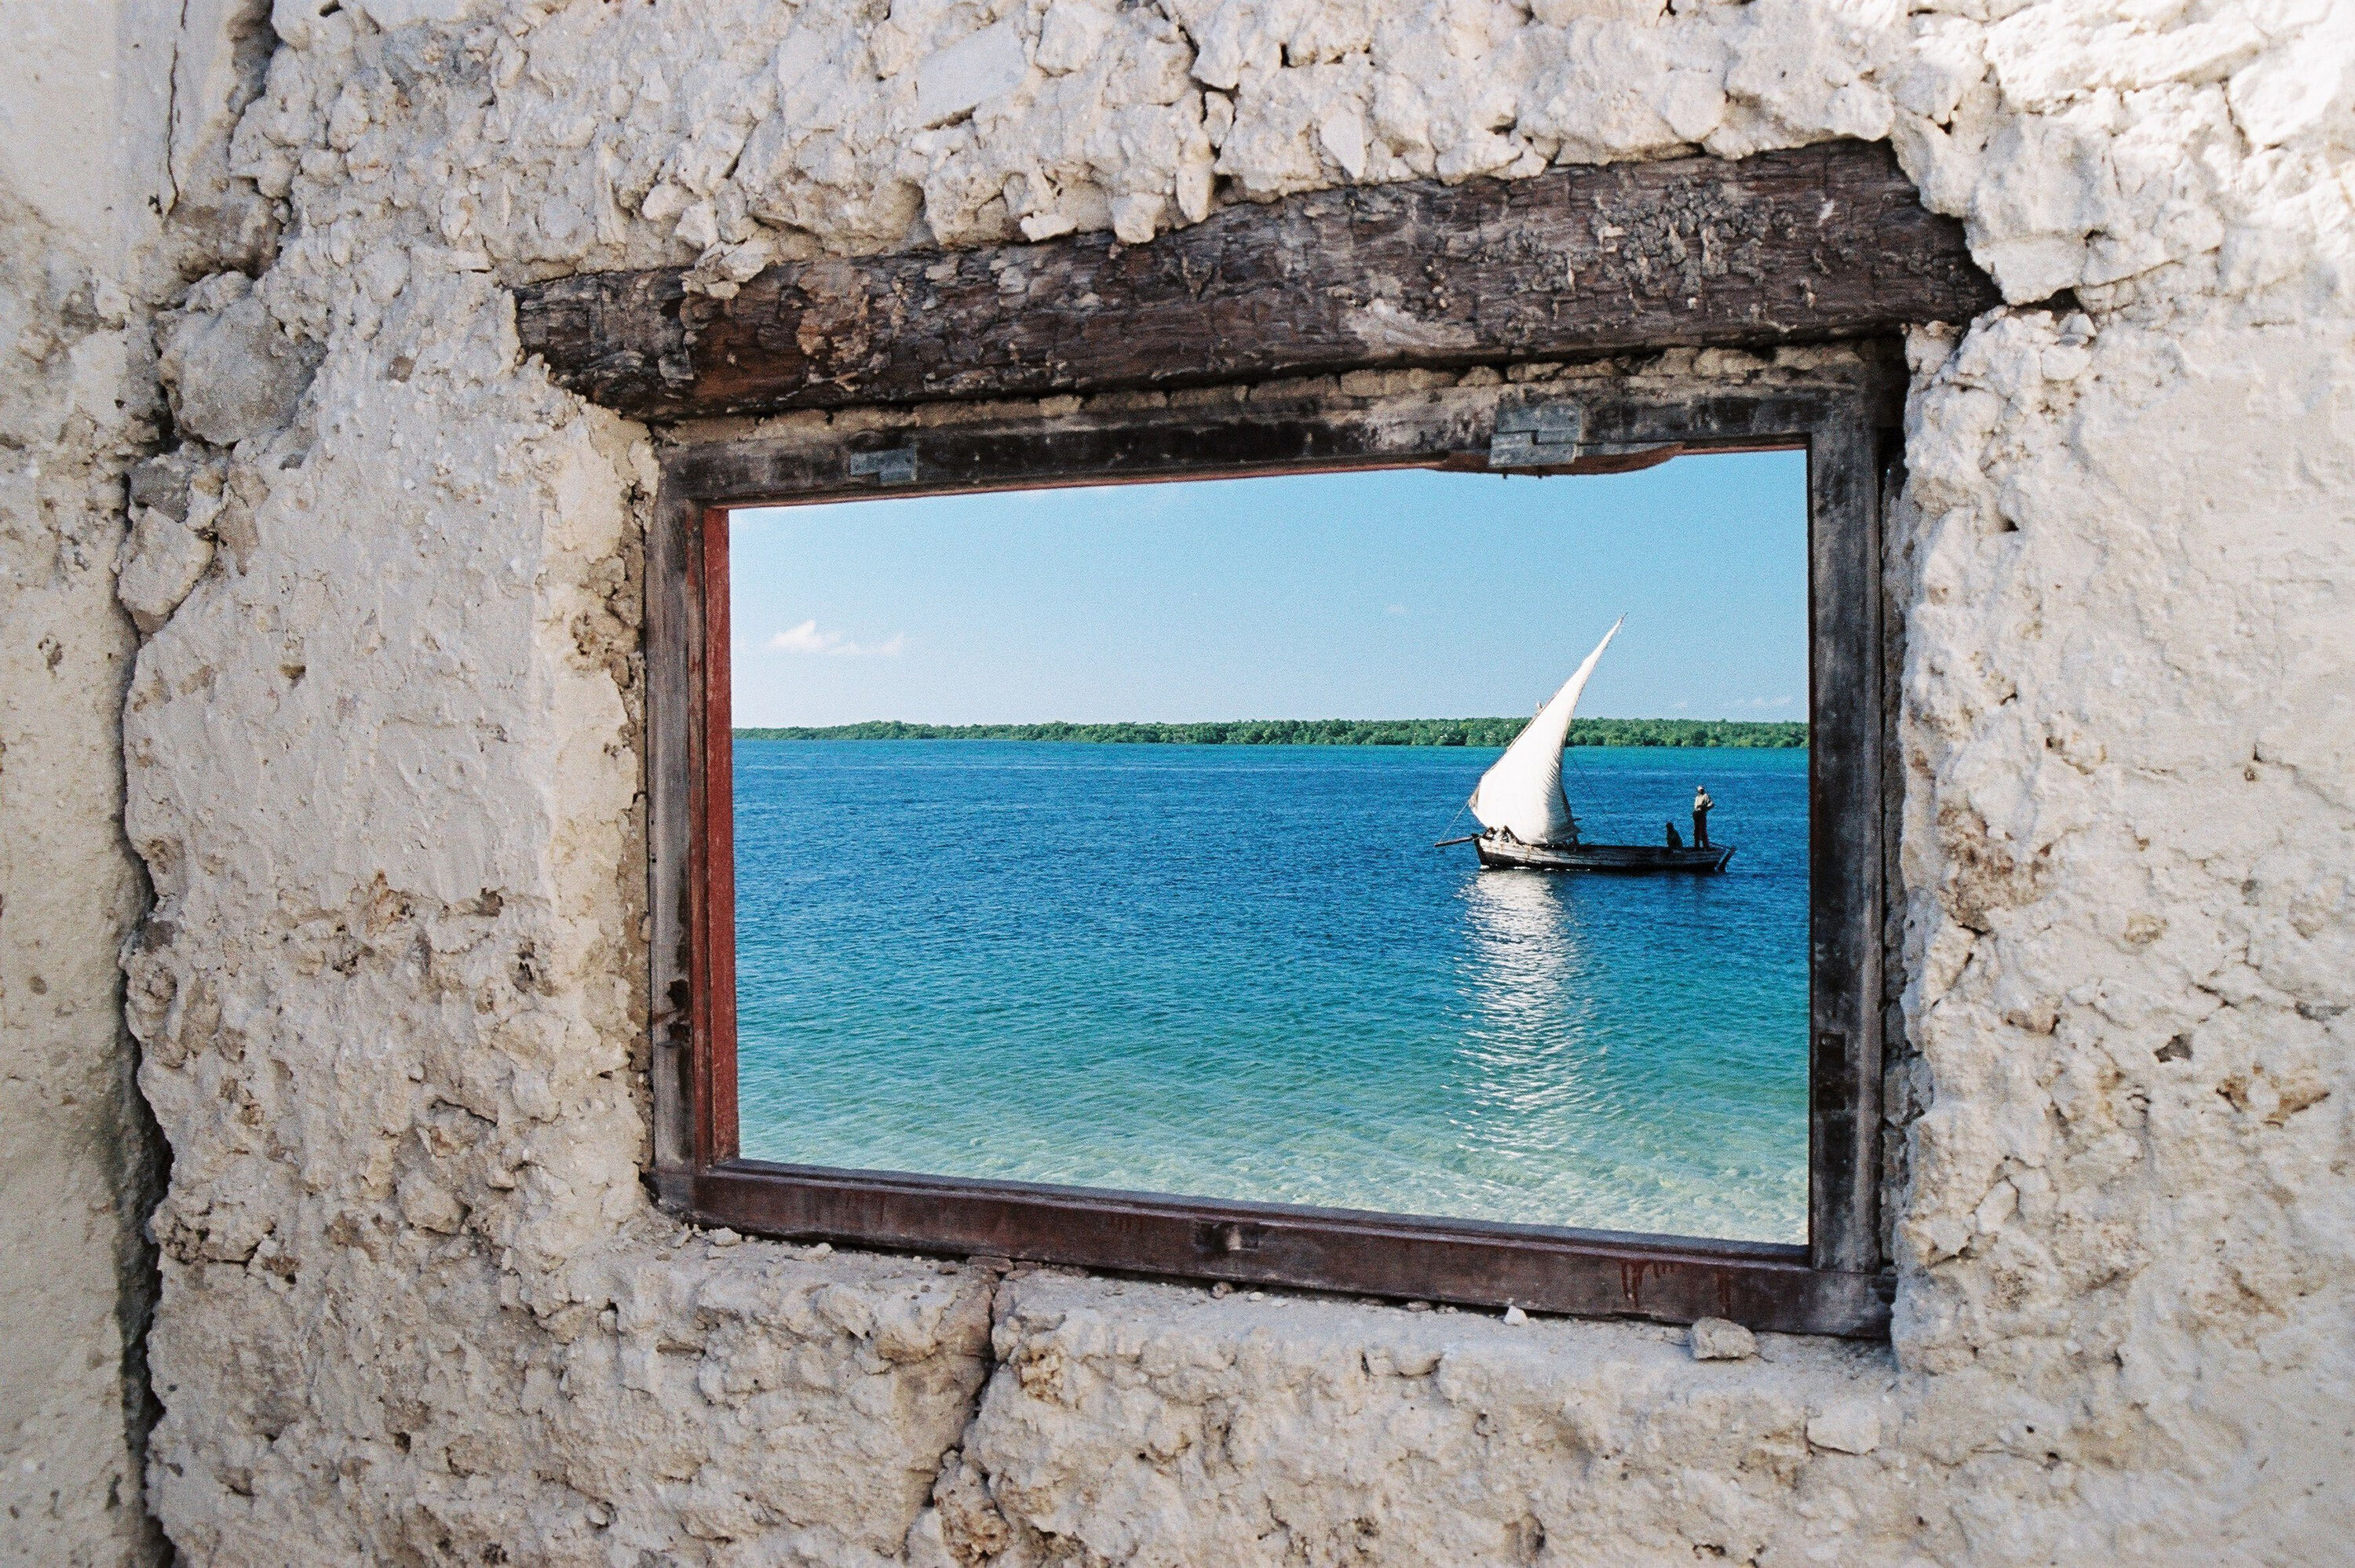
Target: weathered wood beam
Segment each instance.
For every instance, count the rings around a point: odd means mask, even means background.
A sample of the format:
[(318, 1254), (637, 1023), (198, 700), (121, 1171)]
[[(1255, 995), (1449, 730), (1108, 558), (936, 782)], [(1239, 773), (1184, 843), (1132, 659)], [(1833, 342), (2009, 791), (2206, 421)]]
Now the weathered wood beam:
[(687, 291), (680, 270), (580, 275), (517, 290), (520, 337), (560, 381), (616, 411), (653, 420), (861, 405), (1202, 385), (1373, 367), (1449, 367), (1678, 345), (1756, 346), (1880, 334), (1929, 320), (1963, 321), (2000, 302), (1952, 220), (1927, 212), (1885, 146), (1841, 143), (1729, 161), (1708, 157), (1556, 172), (1523, 181), (1392, 185), (1294, 196), (1270, 206), (1237, 207), (1139, 248), (1092, 234), (1039, 244), (776, 265), (725, 301)]

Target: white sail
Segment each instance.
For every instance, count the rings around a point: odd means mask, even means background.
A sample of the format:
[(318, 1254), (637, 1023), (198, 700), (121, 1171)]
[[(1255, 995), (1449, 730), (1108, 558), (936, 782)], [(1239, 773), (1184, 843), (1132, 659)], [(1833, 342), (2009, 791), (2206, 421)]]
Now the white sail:
[(1508, 830), (1525, 843), (1550, 843), (1568, 841), (1572, 830), (1571, 812), (1561, 788), (1562, 752), (1579, 698), (1604, 650), (1622, 624), (1616, 621), (1584, 661), (1480, 779), (1467, 804), (1485, 828)]

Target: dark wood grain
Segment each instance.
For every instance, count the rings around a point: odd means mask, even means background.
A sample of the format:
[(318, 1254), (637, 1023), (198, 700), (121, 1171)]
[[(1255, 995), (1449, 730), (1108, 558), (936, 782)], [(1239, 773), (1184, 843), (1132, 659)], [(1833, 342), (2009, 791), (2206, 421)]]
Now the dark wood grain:
[(799, 1240), (824, 1239), (954, 1255), (992, 1255), (1253, 1285), (1298, 1286), (1387, 1297), (1677, 1322), (1717, 1316), (1766, 1330), (1874, 1338), (1887, 1334), (1890, 1301), (1872, 1275), (1813, 1268), (1803, 1247), (1167, 1197), (1084, 1189), (768, 1164), (728, 1160), (694, 1177), (687, 1213), (708, 1223)]
[(1870, 1272), (1880, 1266), (1880, 1124), (1884, 810), (1881, 769), (1885, 758), (1880, 432), (1859, 420), (1829, 421), (1812, 433), (1808, 459), (1810, 587), (1810, 1239), (1813, 1260), (1819, 1269)]
[(648, 532), (645, 615), (649, 830), (650, 1005), (653, 1174), (666, 1202), (677, 1196), (666, 1183), (694, 1170), (698, 1165), (695, 1077), (700, 1069), (697, 1037), (706, 999), (693, 959), (709, 937), (698, 932), (696, 908), (701, 867), (696, 824), (701, 815), (694, 798), (701, 767), (702, 704), (698, 673), (702, 652), (699, 502), (666, 473)]
[(1096, 235), (1028, 245), (778, 265), (723, 300), (688, 292), (679, 270), (581, 275), (517, 290), (518, 334), (558, 379), (603, 406), (649, 420), (979, 397), (1196, 386), (1382, 367), (1449, 367), (1678, 345), (1749, 346), (1888, 334), (1915, 322), (1967, 319), (2000, 302), (1952, 220), (1927, 212), (1885, 146), (1841, 143), (1731, 161), (1708, 157), (1556, 172), (1519, 182), (1415, 183), (1294, 196), (1270, 206), (1238, 207), (1139, 248)]

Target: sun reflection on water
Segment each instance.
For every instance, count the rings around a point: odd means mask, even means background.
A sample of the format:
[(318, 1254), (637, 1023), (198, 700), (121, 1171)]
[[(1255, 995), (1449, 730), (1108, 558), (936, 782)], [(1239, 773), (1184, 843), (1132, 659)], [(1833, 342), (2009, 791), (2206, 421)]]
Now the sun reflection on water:
[(1510, 1122), (1497, 1122), (1486, 1134), (1518, 1139), (1527, 1132), (1526, 1112), (1558, 1106), (1581, 1095), (1577, 1065), (1589, 1048), (1595, 1000), (1573, 903), (1555, 875), (1533, 871), (1490, 871), (1471, 874), (1462, 895), (1467, 929), (1465, 980), (1471, 1017), (1458, 1053), (1473, 1070), (1466, 1077), (1465, 1093), (1482, 1120), (1502, 1113), (1517, 1113)]

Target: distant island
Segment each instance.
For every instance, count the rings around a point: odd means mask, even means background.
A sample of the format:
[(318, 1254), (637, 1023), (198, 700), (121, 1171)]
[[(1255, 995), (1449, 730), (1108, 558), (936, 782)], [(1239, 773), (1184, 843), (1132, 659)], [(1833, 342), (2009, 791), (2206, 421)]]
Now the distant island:
[[(732, 731), (738, 738), (773, 740), (963, 740), (1209, 745), (1458, 746), (1502, 747), (1528, 724), (1527, 718), (1493, 717), (1460, 719), (1359, 720), (1254, 720), (1180, 724), (1153, 723), (932, 726), (885, 720), (831, 726), (743, 727)], [(1568, 744), (1576, 747), (1636, 747), (1802, 748), (1808, 745), (1806, 723), (1708, 720), (1581, 718), (1572, 725)]]

